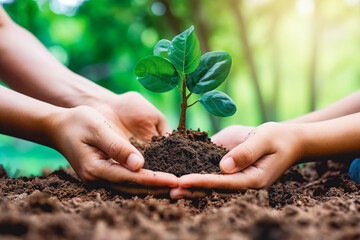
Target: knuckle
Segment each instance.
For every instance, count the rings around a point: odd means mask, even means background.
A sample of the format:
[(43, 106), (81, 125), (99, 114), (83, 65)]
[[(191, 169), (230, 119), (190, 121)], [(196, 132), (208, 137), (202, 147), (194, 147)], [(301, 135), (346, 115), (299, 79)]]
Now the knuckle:
[(279, 124), (280, 123), (272, 122), (267, 122), (259, 126), (261, 128), (259, 129), (263, 129), (266, 130), (271, 131), (278, 128)]
[(122, 154), (124, 150), (124, 145), (120, 143), (116, 142), (112, 142), (111, 144), (110, 142), (108, 149), (108, 153), (109, 157), (110, 157), (118, 161), (124, 161), (126, 160), (122, 159)]
[(128, 97), (135, 98), (143, 98), (143, 96), (139, 93), (135, 91), (130, 91), (126, 93)]

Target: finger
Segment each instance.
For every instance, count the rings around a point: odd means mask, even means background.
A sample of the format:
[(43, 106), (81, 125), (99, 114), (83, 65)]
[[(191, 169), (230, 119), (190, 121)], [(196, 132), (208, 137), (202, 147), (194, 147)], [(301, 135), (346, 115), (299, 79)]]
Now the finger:
[(219, 132), (217, 133), (211, 137), (211, 140), (214, 144), (225, 147), (226, 149), (227, 147), (226, 141), (224, 141), (226, 136), (223, 136), (225, 135), (221, 132)]
[(225, 173), (234, 173), (239, 171), (249, 166), (258, 160), (258, 159), (267, 154), (273, 153), (269, 151), (269, 146), (263, 138), (254, 136), (236, 147), (224, 156), (220, 163), (220, 169)]
[(137, 171), (142, 167), (144, 163), (144, 159), (140, 152), (132, 145), (109, 127), (105, 125), (103, 128), (99, 129), (97, 134), (91, 138), (89, 144), (97, 147), (106, 153), (108, 157), (114, 160), (129, 169), (133, 171)]
[(259, 177), (263, 175), (262, 169), (256, 169), (252, 166), (251, 166), (245, 170), (249, 169), (248, 173), (239, 172), (234, 174), (225, 175), (209, 174), (191, 174), (180, 177), (179, 182), (179, 186), (182, 188), (189, 188), (193, 187), (198, 188), (213, 188), (224, 189), (241, 190), (245, 190), (251, 188), (258, 188), (259, 181)]
[(136, 172), (131, 171), (123, 167), (119, 164), (110, 161), (104, 160), (100, 160), (96, 162), (96, 166), (94, 166), (93, 171), (94, 176), (100, 179), (106, 180), (110, 182), (121, 183), (125, 181), (141, 185), (148, 186), (157, 186), (178, 187), (178, 179), (175, 175), (167, 173), (160, 172), (156, 172), (149, 170), (145, 169), (141, 169)]
[(178, 188), (174, 188), (170, 190), (170, 197), (173, 199), (191, 198), (198, 198), (203, 197), (207, 195), (207, 191), (203, 190), (193, 190), (185, 189), (180, 187)]
[(159, 121), (159, 123), (157, 125), (157, 130), (160, 135), (165, 136), (166, 136), (172, 133), (172, 130), (168, 123), (166, 119), (163, 115), (161, 115)]

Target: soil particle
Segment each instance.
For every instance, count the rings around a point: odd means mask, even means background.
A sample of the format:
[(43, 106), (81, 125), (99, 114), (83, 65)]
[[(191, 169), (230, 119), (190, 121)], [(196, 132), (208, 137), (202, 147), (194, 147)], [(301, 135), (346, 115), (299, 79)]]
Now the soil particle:
[(160, 171), (172, 173), (177, 176), (180, 176), (191, 173), (211, 173), (220, 172), (219, 163), (222, 157), (227, 153), (226, 149), (212, 143), (206, 132), (187, 130), (187, 135), (185, 136), (175, 131), (169, 137), (153, 137), (152, 142), (143, 147), (137, 144), (139, 150), (143, 152), (145, 160), (144, 168), (156, 171)]

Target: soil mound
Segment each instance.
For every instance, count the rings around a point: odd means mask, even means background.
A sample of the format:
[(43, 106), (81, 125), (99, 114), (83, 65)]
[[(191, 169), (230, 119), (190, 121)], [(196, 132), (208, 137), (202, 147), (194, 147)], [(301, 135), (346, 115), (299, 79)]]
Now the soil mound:
[(178, 177), (190, 173), (211, 173), (220, 172), (219, 163), (223, 156), (227, 153), (226, 149), (212, 143), (206, 132), (187, 130), (187, 135), (184, 136), (175, 131), (170, 136), (166, 137), (161, 136), (153, 137), (152, 142), (143, 146), (137, 144), (138, 148), (143, 153), (145, 160), (144, 168), (156, 171), (160, 171), (172, 173)]

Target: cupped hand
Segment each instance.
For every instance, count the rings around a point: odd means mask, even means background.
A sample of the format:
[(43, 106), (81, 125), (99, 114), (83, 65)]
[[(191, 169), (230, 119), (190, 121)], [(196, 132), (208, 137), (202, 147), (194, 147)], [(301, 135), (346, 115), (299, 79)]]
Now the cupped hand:
[(245, 141), (249, 134), (256, 127), (248, 126), (237, 125), (233, 125), (225, 128), (220, 131), (211, 137), (212, 142), (229, 150), (233, 149), (233, 148), (242, 143)]
[(168, 124), (166, 119), (163, 114), (140, 94), (136, 92), (128, 92), (120, 95), (112, 94), (108, 96), (105, 101), (94, 101), (89, 105), (95, 108), (107, 118), (114, 126), (117, 131), (125, 136), (129, 139), (133, 137), (141, 141), (147, 141), (151, 140), (152, 136), (159, 135), (164, 135), (173, 132)]
[(200, 196), (199, 191), (193, 192), (187, 188), (210, 188), (240, 190), (266, 188), (276, 181), (286, 170), (302, 157), (302, 153), (301, 132), (296, 124), (265, 123), (254, 129), (245, 141), (234, 148), (227, 154), (223, 158), (220, 163), (220, 168), (225, 174), (221, 175), (217, 174), (191, 174), (182, 176), (179, 181), (179, 187), (171, 190), (170, 195), (172, 198), (195, 197)]
[[(115, 131), (112, 123), (96, 110), (89, 107), (83, 106), (69, 109), (63, 109), (52, 116), (51, 119), (50, 135), (55, 149), (62, 153), (69, 162), (77, 174), (84, 182), (88, 182), (100, 180), (109, 182), (114, 188), (122, 189), (122, 183), (129, 183), (133, 185), (165, 187), (176, 187), (178, 184), (178, 178), (171, 174), (152, 171), (140, 168), (144, 165), (144, 159), (138, 150), (128, 142), (127, 138)], [(145, 186), (145, 191), (151, 192), (151, 188), (147, 189)], [(121, 128), (119, 132), (124, 132)]]

